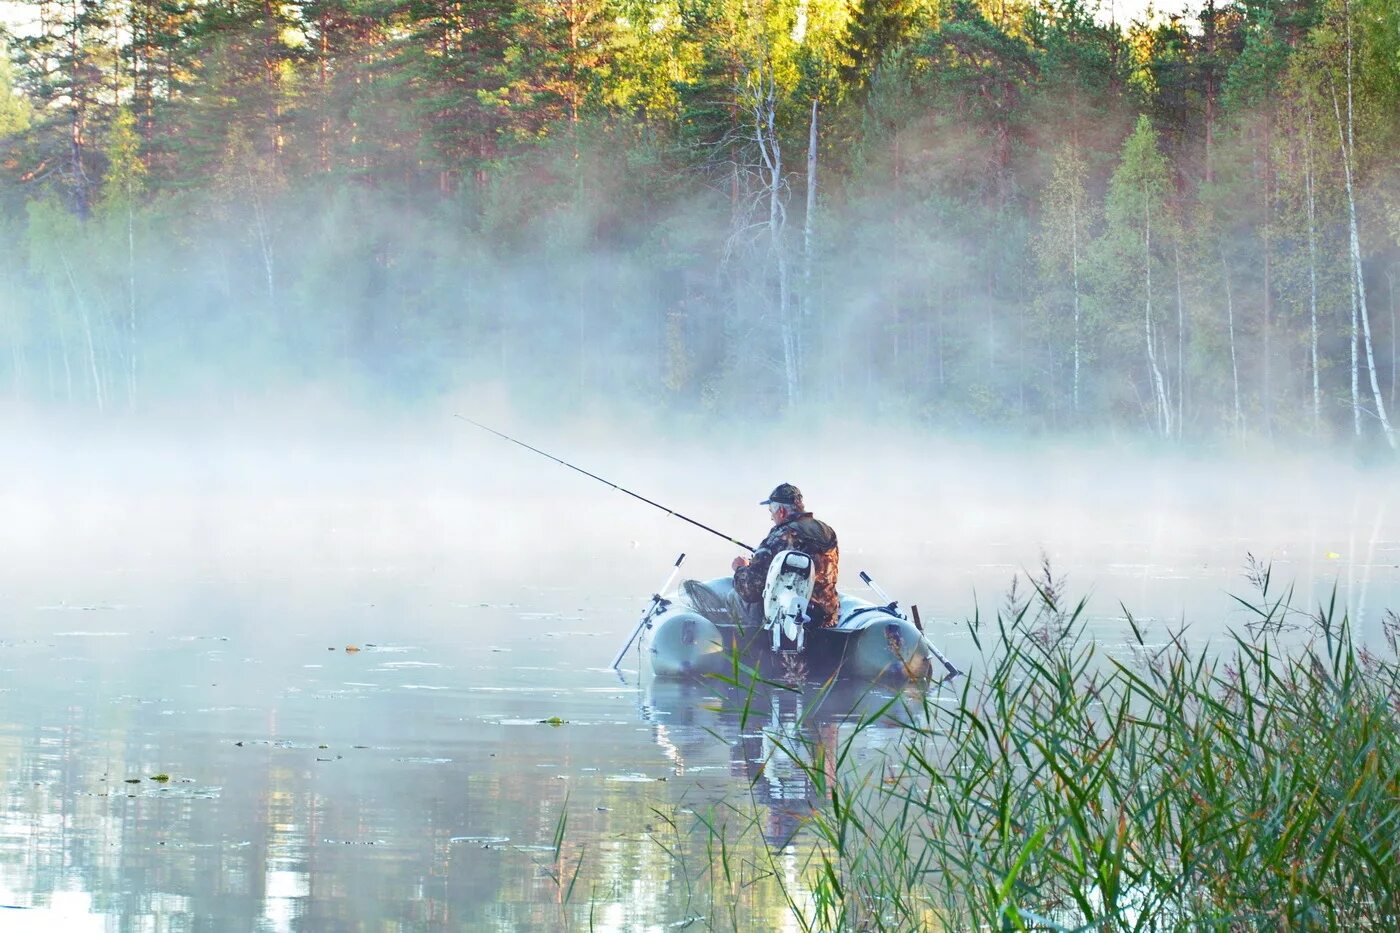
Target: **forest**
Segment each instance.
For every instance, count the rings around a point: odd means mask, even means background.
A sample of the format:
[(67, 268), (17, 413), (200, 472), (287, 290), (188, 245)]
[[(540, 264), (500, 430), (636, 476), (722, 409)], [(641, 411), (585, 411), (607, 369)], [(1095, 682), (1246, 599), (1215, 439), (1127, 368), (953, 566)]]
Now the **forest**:
[(270, 402), (306, 386), (401, 405), (474, 390), (499, 392), (521, 408), (567, 415), (607, 406), (705, 421), (857, 413), (940, 430), (1131, 436), (1168, 444), (1342, 444), (1379, 452), (1400, 447), (1400, 295), (1400, 5), (1391, 0), (1208, 0), (1179, 14), (1116, 24), (1082, 0), (29, 0), (12, 6), (0, 71), (0, 396), (7, 404), (114, 418), (233, 395)]

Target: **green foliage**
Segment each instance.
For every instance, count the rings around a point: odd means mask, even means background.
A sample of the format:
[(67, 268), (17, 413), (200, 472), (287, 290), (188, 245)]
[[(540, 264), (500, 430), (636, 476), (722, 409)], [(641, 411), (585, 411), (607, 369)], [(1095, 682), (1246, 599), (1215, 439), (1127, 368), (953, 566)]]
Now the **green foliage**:
[(839, 46), (842, 59), (841, 76), (846, 84), (860, 90), (866, 85), (887, 55), (899, 52), (912, 35), (918, 13), (918, 4), (913, 0), (860, 0), (854, 5)]
[(1119, 164), (1110, 181), (1105, 207), (1105, 227), (1094, 249), (1093, 274), (1097, 287), (1096, 294), (1105, 327), (1115, 336), (1109, 338), (1122, 346), (1132, 342), (1139, 327), (1144, 302), (1150, 301), (1166, 281), (1163, 253), (1175, 231), (1168, 200), (1171, 187), (1167, 163), (1159, 148), (1158, 136), (1146, 115), (1140, 117), (1132, 135), (1124, 143)]
[(99, 208), (101, 212), (108, 213), (129, 207), (140, 198), (144, 191), (148, 172), (140, 156), (140, 141), (136, 131), (136, 120), (130, 109), (120, 108), (108, 133), (105, 151), (107, 166), (103, 181), (103, 191)]
[[(13, 226), (0, 383), (23, 398), (75, 405), (143, 397), (135, 385), (148, 379), (177, 394), (190, 385), (329, 378), (372, 394), (419, 396), (475, 380), (499, 380), (520, 396), (582, 402), (590, 391), (723, 411), (786, 401), (792, 358), (802, 407), (844, 407), (951, 425), (1062, 429), (1070, 405), (1082, 430), (1133, 428), (1154, 405), (1202, 440), (1244, 438), (1234, 412), (1236, 383), (1249, 434), (1325, 436), (1348, 421), (1350, 309), (1340, 252), (1347, 243), (1337, 113), (1345, 109), (1348, 36), (1351, 40), (1359, 241), (1373, 292), (1400, 263), (1400, 42), (1395, 5), (1378, 0), (1207, 3), (1196, 17), (1106, 26), (1082, 0), (992, 3), (985, 0), (475, 0), (454, 4), (365, 0), (175, 5), (136, 0), (124, 9), (99, 1), (47, 9), (44, 28), (13, 42), (13, 65), (0, 68), (0, 210)], [(1394, 395), (1395, 322), (1374, 318), (1380, 388)], [(1310, 383), (1313, 320), (1327, 410), (1314, 418)], [(766, 175), (755, 124), (772, 110), (766, 155), (783, 157), (777, 176)], [(812, 102), (818, 103), (817, 185), (805, 177)], [(1084, 270), (1076, 289), (1069, 253), (1082, 241)], [(1312, 221), (1301, 192), (1314, 180)]]
[(1243, 48), (1232, 64), (1227, 74), (1224, 87), (1224, 102), (1228, 108), (1242, 113), (1263, 106), (1275, 93), (1278, 82), (1287, 62), (1289, 51), (1278, 34), (1274, 18), (1268, 8), (1259, 11), (1256, 17), (1247, 20)]
[(31, 119), (31, 108), (26, 98), (18, 96), (14, 87), (7, 45), (0, 36), (0, 140), (24, 131), (29, 126)]

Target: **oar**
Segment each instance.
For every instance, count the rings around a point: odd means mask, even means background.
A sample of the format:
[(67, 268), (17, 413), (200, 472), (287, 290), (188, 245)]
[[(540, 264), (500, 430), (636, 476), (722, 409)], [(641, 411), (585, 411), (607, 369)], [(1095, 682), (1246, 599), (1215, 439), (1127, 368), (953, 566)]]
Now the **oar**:
[[(943, 665), (950, 677), (958, 676), (962, 673), (940, 652), (923, 631), (922, 626), (918, 619), (917, 609), (914, 608), (915, 624), (926, 647)], [(882, 599), (891, 606), (896, 605), (888, 593), (875, 583), (868, 573), (861, 571), (858, 576)]]
[(641, 633), (644, 628), (650, 627), (651, 621), (655, 615), (669, 604), (669, 600), (664, 599), (663, 595), (670, 587), (679, 571), (680, 566), (685, 557), (685, 553), (681, 553), (674, 565), (670, 575), (660, 589), (653, 594), (651, 603), (644, 613), (636, 627), (618, 653), (611, 665), (612, 669), (617, 669), (628, 651)]

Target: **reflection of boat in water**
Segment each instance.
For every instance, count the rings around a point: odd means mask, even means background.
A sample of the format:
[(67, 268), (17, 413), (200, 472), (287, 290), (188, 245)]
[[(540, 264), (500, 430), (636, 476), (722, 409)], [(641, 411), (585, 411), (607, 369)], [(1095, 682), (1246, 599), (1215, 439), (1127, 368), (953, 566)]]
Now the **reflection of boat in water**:
[[(729, 577), (703, 582), (687, 580), (673, 599), (664, 600), (651, 619), (653, 629), (648, 652), (654, 674), (662, 676), (684, 676), (732, 670), (734, 657), (759, 671), (786, 671), (795, 659), (790, 652), (775, 651), (759, 605), (741, 602)], [(935, 652), (919, 628), (898, 612), (894, 603), (878, 605), (847, 594), (840, 594), (839, 623), (831, 628), (807, 628), (800, 662), (808, 673), (822, 678), (834, 674), (867, 680), (884, 677), (901, 680), (923, 679), (931, 674)]]
[[(761, 831), (771, 849), (783, 849), (826, 797), (814, 779), (813, 768), (823, 770), (822, 784), (831, 782), (844, 724), (862, 723), (859, 738), (863, 758), (880, 746), (893, 744), (903, 729), (897, 722), (911, 717), (903, 703), (890, 703), (896, 689), (852, 681), (834, 682), (820, 688), (792, 689), (758, 683), (753, 690), (713, 678), (653, 678), (642, 715), (653, 726), (653, 736), (679, 775), (702, 776), (705, 772), (722, 770), (732, 778), (742, 778), (761, 808)], [(888, 705), (888, 717), (873, 722), (870, 717)]]

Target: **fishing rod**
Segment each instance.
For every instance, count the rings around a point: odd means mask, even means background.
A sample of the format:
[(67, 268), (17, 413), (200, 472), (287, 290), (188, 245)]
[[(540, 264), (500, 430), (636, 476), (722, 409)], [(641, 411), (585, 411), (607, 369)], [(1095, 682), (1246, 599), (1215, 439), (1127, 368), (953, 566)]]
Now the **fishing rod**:
[(664, 598), (664, 594), (670, 587), (679, 571), (680, 566), (686, 555), (682, 552), (674, 564), (670, 575), (660, 589), (652, 595), (652, 600), (636, 627), (613, 661), (611, 666), (615, 671), (619, 666), (630, 648), (645, 628), (650, 628), (654, 617), (670, 605), (670, 601)]
[(556, 457), (541, 450), (458, 413), (456, 417), (497, 436), (598, 481), (632, 497), (726, 540), (731, 543), (752, 553), (754, 548), (703, 523), (670, 509), (663, 505), (620, 486), (606, 479)]

